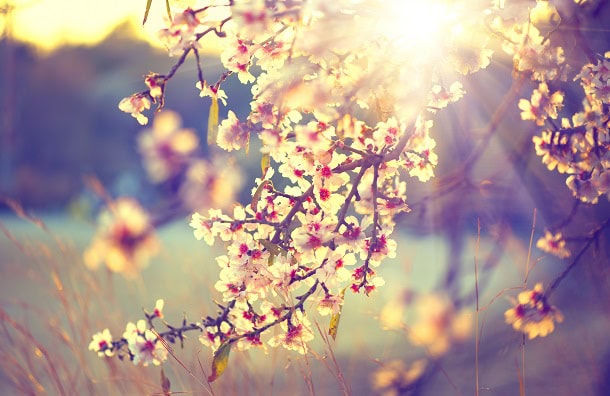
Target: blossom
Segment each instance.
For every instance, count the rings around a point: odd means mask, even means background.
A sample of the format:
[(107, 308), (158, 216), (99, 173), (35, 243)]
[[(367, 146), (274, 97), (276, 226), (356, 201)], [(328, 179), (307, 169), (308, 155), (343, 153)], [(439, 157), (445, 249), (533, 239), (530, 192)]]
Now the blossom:
[(283, 330), (283, 332), (269, 340), (268, 344), (273, 347), (282, 346), (287, 349), (296, 351), (301, 354), (306, 354), (308, 350), (307, 343), (314, 339), (314, 334), (311, 329), (311, 325), (306, 316), (299, 311), (295, 311), (291, 318), (282, 322), (281, 326)]
[(456, 71), (464, 75), (470, 74), (485, 68), (491, 63), (491, 59), (493, 54), (493, 50), (487, 48), (488, 40), (486, 35), (480, 34), (474, 29), (468, 34), (457, 35), (454, 39), (455, 43), (454, 48), (449, 51), (451, 55), (449, 58)]
[(558, 115), (558, 110), (562, 106), (564, 94), (560, 91), (556, 91), (551, 94), (547, 84), (543, 82), (533, 91), (530, 101), (523, 99), (520, 100), (518, 105), (521, 110), (521, 118), (524, 120), (530, 120), (535, 122), (537, 126), (542, 126), (548, 117), (556, 119)]
[(466, 339), (470, 334), (472, 327), (472, 315), (465, 311), (457, 311), (453, 303), (447, 295), (443, 294), (428, 294), (419, 297), (415, 302), (415, 310), (416, 318), (410, 328), (408, 335), (409, 340), (415, 345), (419, 345), (424, 346), (429, 354), (433, 356), (439, 356), (445, 353), (450, 347), (452, 342)]
[(84, 253), (84, 260), (86, 265), (91, 268), (96, 268), (101, 263), (105, 263), (108, 269), (114, 272), (119, 272), (129, 277), (135, 276), (140, 268), (145, 267), (150, 259), (159, 251), (158, 241), (154, 234), (152, 225), (149, 216), (139, 204), (132, 198), (122, 197), (113, 202), (100, 214), (98, 230), (91, 243)]
[(329, 295), (331, 294), (325, 296), (319, 300), (317, 308), (319, 313), (324, 316), (334, 314), (338, 314), (341, 310), (342, 305), (343, 307), (344, 300), (341, 295)]
[(542, 163), (546, 165), (549, 170), (553, 170), (556, 168), (559, 173), (565, 173), (569, 171), (574, 157), (570, 143), (566, 136), (561, 136), (560, 133), (547, 130), (546, 131), (542, 131), (540, 136), (534, 136), (532, 139), (535, 149), (537, 155), (542, 157)]
[(255, 81), (255, 77), (251, 74), (249, 70), (251, 62), (252, 54), (256, 51), (258, 47), (247, 41), (237, 37), (231, 37), (222, 54), (221, 55), (221, 61), (226, 69), (237, 74), (239, 80), (243, 85)]
[(276, 24), (281, 30), (275, 33), (274, 40), (264, 42), (254, 54), (257, 59), (256, 65), (267, 71), (280, 69), (284, 64), (286, 60), (290, 55), (295, 34), (295, 30), (293, 27), (285, 28), (288, 25)]
[(217, 142), (218, 146), (228, 151), (238, 150), (244, 147), (249, 143), (250, 133), (246, 125), (240, 122), (233, 111), (229, 110), (228, 114), (228, 118), (222, 121), (218, 129)]
[(145, 83), (149, 89), (149, 94), (155, 103), (159, 98), (162, 98), (164, 89), (165, 83), (166, 82), (165, 77), (159, 75), (155, 73), (150, 73), (145, 76)]
[(437, 84), (433, 86), (428, 96), (428, 107), (433, 109), (435, 111), (441, 109), (445, 107), (449, 104), (457, 101), (465, 95), (465, 92), (461, 83), (455, 80), (448, 89), (442, 86)]
[(136, 324), (129, 322), (126, 326), (123, 336), (127, 343), (131, 358), (134, 365), (141, 364), (146, 367), (151, 363), (154, 365), (160, 365), (167, 357), (167, 351), (158, 337), (154, 332), (148, 329), (144, 320), (139, 320)]
[(271, 11), (264, 0), (253, 0), (255, 1), (241, 2), (237, 2), (232, 8), (232, 13), (236, 25), (240, 27), (240, 36), (250, 39), (255, 39), (260, 37), (267, 33), (268, 28), (273, 20)]
[(199, 159), (189, 162), (186, 170), (184, 179), (179, 191), (179, 195), (188, 208), (197, 211), (203, 211), (211, 208), (228, 209), (235, 201), (243, 184), (242, 172), (231, 158), (227, 161), (221, 157), (215, 157), (211, 159)]
[(428, 362), (424, 359), (417, 359), (408, 368), (402, 360), (393, 360), (387, 363), (382, 364), (378, 369), (374, 371), (371, 377), (372, 386), (376, 393), (383, 396), (396, 396), (402, 394), (410, 388), (408, 387), (421, 377), (427, 367)]
[[(342, 253), (342, 249), (331, 250), (329, 249), (323, 259), (321, 264), (315, 274), (315, 278), (319, 280), (325, 285), (327, 289), (338, 291), (351, 276), (351, 271), (346, 268), (356, 264), (356, 256), (352, 253)], [(330, 301), (326, 301), (324, 305), (332, 301), (338, 302), (331, 297)]]
[(159, 318), (163, 318), (163, 314), (164, 300), (162, 299), (158, 299), (155, 304), (155, 309), (154, 307), (153, 314), (154, 316)]
[(392, 147), (400, 138), (405, 128), (399, 124), (395, 117), (392, 117), (384, 122), (379, 122), (375, 128), (373, 135), (373, 140), (375, 145), (381, 148), (386, 147)]
[[(530, 74), (532, 80), (541, 82), (554, 80), (558, 78), (565, 80), (566, 78), (565, 55), (562, 47), (551, 45), (551, 41), (546, 39), (536, 27), (528, 21), (527, 16), (523, 22), (519, 21), (507, 27), (500, 29), (506, 38), (503, 44), (503, 49), (508, 53), (513, 55), (513, 65), (517, 71)], [(520, 8), (519, 12), (527, 11), (527, 8), (516, 5), (514, 7)]]
[(297, 144), (310, 150), (316, 155), (320, 155), (329, 151), (332, 140), (332, 136), (334, 135), (334, 128), (330, 125), (323, 122), (310, 121), (307, 125), (297, 125), (295, 128), (295, 135)]
[(192, 46), (199, 47), (199, 43), (197, 40), (197, 34), (207, 27), (207, 23), (216, 23), (213, 21), (203, 21), (204, 16), (200, 16), (197, 12), (189, 7), (179, 12), (174, 13), (168, 27), (158, 31), (157, 35), (168, 50), (170, 56), (178, 55)]
[(109, 357), (115, 354), (112, 348), (112, 337), (110, 332), (107, 328), (100, 332), (94, 334), (90, 343), (88, 349), (97, 353), (99, 357), (107, 356)]
[(227, 216), (222, 214), (222, 210), (213, 209), (209, 209), (207, 217), (202, 216), (200, 213), (196, 212), (192, 214), (190, 225), (194, 230), (194, 235), (197, 240), (203, 239), (208, 245), (213, 245), (215, 236), (216, 237), (222, 232), (230, 227), (229, 223), (231, 219)]
[(133, 357), (133, 361), (134, 365), (141, 364), (145, 367), (152, 363), (154, 365), (159, 365), (167, 359), (168, 352), (163, 345), (158, 339), (157, 335), (147, 328), (143, 333), (137, 333), (128, 338), (128, 348)]
[(605, 56), (604, 59), (599, 59), (595, 65), (589, 64), (583, 66), (581, 73), (576, 76), (575, 80), (579, 78), (585, 92), (593, 98), (607, 104), (610, 103), (610, 56)]
[(577, 169), (570, 169), (576, 173), (570, 175), (566, 180), (566, 184), (576, 198), (580, 199), (582, 202), (594, 204), (598, 202), (598, 199), (601, 194), (596, 187), (593, 180), (588, 172), (581, 171)]
[(327, 155), (322, 155), (314, 157), (314, 161), (320, 162), (315, 167), (313, 178), (313, 183), (317, 188), (326, 187), (329, 191), (334, 192), (338, 190), (349, 182), (349, 176), (344, 173), (333, 172), (333, 169), (342, 163), (348, 158), (344, 155), (340, 154), (333, 150)]
[(145, 110), (150, 109), (151, 103), (150, 99), (143, 93), (138, 93), (130, 96), (121, 100), (118, 106), (120, 110), (124, 112), (129, 113), (142, 125), (146, 125), (148, 122), (148, 118), (141, 113)]
[(364, 217), (360, 223), (356, 216), (347, 216), (343, 224), (339, 228), (339, 234), (336, 239), (336, 244), (341, 248), (349, 249), (350, 250), (357, 254), (366, 254), (366, 246), (365, 242), (366, 236), (366, 231), (373, 221), (369, 216)]
[(334, 234), (333, 230), (336, 226), (336, 218), (332, 216), (322, 218), (322, 211), (317, 214), (302, 215), (300, 212), (297, 216), (303, 225), (294, 229), (291, 234), (295, 249), (302, 255), (300, 259), (307, 260), (315, 258), (315, 251), (323, 246), (333, 238)]
[(211, 348), (214, 352), (218, 349), (222, 343), (231, 333), (231, 328), (227, 322), (223, 322), (218, 326), (206, 327), (205, 331), (199, 336), (199, 341), (204, 345)]
[(553, 332), (555, 327), (555, 322), (563, 322), (563, 315), (554, 307), (549, 305), (543, 293), (542, 283), (537, 283), (533, 290), (526, 290), (519, 293), (517, 301), (513, 303), (513, 307), (505, 311), (505, 317), (506, 323), (511, 325), (517, 331), (525, 333), (530, 340), (538, 336), (543, 337)]
[(591, 179), (593, 186), (597, 189), (600, 194), (606, 194), (610, 193), (610, 168), (605, 169), (601, 171), (596, 167), (591, 174)]
[(536, 242), (536, 247), (544, 251), (560, 258), (568, 258), (571, 254), (570, 252), (565, 246), (566, 243), (562, 236), (562, 233), (556, 233), (554, 234), (549, 231), (545, 231), (545, 235)]
[(361, 251), (360, 255), (361, 259), (365, 259), (368, 256), (370, 256), (370, 261), (373, 266), (378, 266), (383, 259), (387, 257), (392, 258), (396, 257), (396, 252), (397, 244), (395, 240), (389, 237), (394, 229), (390, 224), (387, 224), (382, 226), (376, 238), (368, 238), (363, 241), (367, 249)]
[(152, 128), (144, 130), (138, 137), (138, 148), (143, 158), (145, 167), (150, 178), (154, 182), (162, 182), (176, 176), (183, 171), (189, 159), (198, 147), (198, 139), (194, 130), (181, 128), (181, 122), (180, 117), (177, 113), (166, 110), (156, 115), (153, 122)]
[(227, 103), (227, 96), (224, 90), (220, 89), (217, 85), (210, 86), (207, 81), (204, 81), (203, 86), (199, 80), (196, 84), (196, 88), (200, 89), (200, 97), (209, 97), (217, 100), (222, 102), (226, 107)]
[(403, 152), (403, 156), (404, 160), (402, 164), (408, 171), (410, 176), (417, 177), (421, 182), (425, 182), (434, 177), (434, 169), (438, 163), (438, 156), (434, 150), (436, 146), (436, 141), (430, 136), (429, 131), (433, 124), (433, 120), (427, 120), (420, 116), (415, 123), (415, 130), (413, 134), (410, 138)]

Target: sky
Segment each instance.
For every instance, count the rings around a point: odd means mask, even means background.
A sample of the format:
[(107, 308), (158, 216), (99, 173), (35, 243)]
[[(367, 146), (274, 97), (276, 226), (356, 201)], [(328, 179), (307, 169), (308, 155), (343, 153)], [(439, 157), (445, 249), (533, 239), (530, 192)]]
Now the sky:
[[(12, 5), (11, 22), (11, 31), (12, 37), (18, 40), (32, 43), (43, 50), (51, 50), (61, 45), (68, 44), (95, 44), (99, 42), (111, 32), (116, 25), (121, 23), (128, 19), (133, 21), (137, 25), (141, 25), (147, 0), (0, 0), (0, 32), (5, 35), (8, 21), (6, 11), (7, 4)], [(148, 21), (140, 31), (143, 38), (155, 43), (155, 32), (163, 25), (163, 21), (166, 14), (164, 0), (153, 0)]]

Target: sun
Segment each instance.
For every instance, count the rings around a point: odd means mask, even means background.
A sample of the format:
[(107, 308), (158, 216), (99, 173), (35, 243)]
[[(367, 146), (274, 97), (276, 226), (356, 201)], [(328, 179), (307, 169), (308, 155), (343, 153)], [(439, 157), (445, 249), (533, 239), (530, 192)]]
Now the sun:
[(445, 61), (451, 56), (457, 56), (456, 52), (468, 52), (470, 47), (479, 48), (480, 35), (488, 36), (484, 29), (485, 12), (489, 4), (483, 0), (458, 1), (452, 0), (351, 0), (357, 13), (364, 17), (355, 20), (357, 34), (368, 39), (375, 37), (384, 42), (391, 50), (382, 56), (388, 56), (388, 61), (394, 63), (398, 62), (410, 67), (419, 68), (429, 68), (436, 63)]
[(459, 20), (459, 10), (455, 2), (435, 0), (420, 0), (412, 1), (392, 0), (384, 4), (384, 12), (387, 17), (386, 23), (381, 31), (391, 39), (396, 40), (401, 44), (410, 47), (418, 47), (422, 48), (429, 47), (438, 43), (455, 27)]

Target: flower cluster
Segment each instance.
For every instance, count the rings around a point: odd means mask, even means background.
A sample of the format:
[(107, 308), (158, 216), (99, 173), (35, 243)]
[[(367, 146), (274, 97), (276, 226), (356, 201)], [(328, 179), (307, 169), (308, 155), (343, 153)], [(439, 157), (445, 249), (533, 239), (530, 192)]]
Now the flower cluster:
[(135, 365), (140, 364), (147, 367), (150, 364), (159, 365), (167, 359), (168, 352), (166, 348), (160, 340), (161, 336), (153, 331), (152, 324), (153, 318), (163, 318), (162, 310), (164, 305), (164, 300), (158, 299), (153, 314), (145, 313), (149, 324), (144, 320), (140, 320), (135, 324), (131, 322), (127, 324), (124, 332), (121, 338), (113, 340), (110, 331), (106, 329), (93, 335), (93, 339), (89, 345), (89, 350), (96, 352), (100, 356), (111, 356), (118, 352), (121, 357), (127, 354), (129, 358)]
[(554, 234), (549, 231), (546, 231), (544, 236), (537, 241), (536, 247), (559, 258), (565, 258), (570, 257), (571, 253), (565, 246), (567, 244), (563, 238), (562, 233), (556, 233)]
[(402, 360), (393, 360), (384, 364), (373, 373), (371, 381), (376, 394), (387, 396), (394, 396), (402, 394), (412, 389), (415, 382), (423, 375), (429, 363), (424, 359), (415, 360), (408, 368)]
[[(242, 184), (239, 170), (233, 161), (223, 161), (219, 157), (209, 158), (202, 158), (198, 152), (199, 140), (194, 130), (181, 127), (181, 117), (176, 113), (165, 109), (156, 115), (151, 128), (143, 130), (138, 137), (138, 147), (150, 180), (155, 183), (167, 185), (172, 193), (177, 191), (179, 209), (184, 207), (189, 210), (205, 210), (211, 207), (226, 208), (231, 206)], [(131, 277), (135, 276), (159, 250), (158, 242), (154, 234), (154, 228), (167, 219), (153, 220), (134, 198), (120, 198), (109, 203), (99, 216), (97, 233), (84, 254), (84, 260), (88, 267), (93, 269), (104, 263), (112, 272), (118, 272)], [(172, 202), (177, 200), (171, 197)]]
[[(306, 354), (314, 334), (306, 305), (337, 322), (347, 291), (369, 295), (386, 283), (377, 270), (389, 258), (396, 257), (395, 216), (410, 212), (406, 188), (413, 178), (426, 183), (434, 177), (438, 160), (433, 130), (438, 113), (466, 94), (460, 79), (490, 66), (495, 47), (500, 47), (513, 58), (514, 75), (537, 84), (530, 98), (518, 101), (522, 118), (546, 129), (532, 140), (549, 169), (569, 174), (567, 184), (581, 201), (592, 202), (610, 191), (608, 57), (584, 66), (578, 77), (585, 92), (584, 111), (567, 118), (562, 117), (564, 94), (570, 72), (562, 44), (550, 34), (563, 21), (552, 3), (539, 1), (511, 2), (430, 2), (429, 8), (379, 0), (351, 1), (228, 0), (179, 11), (159, 35), (171, 55), (181, 55), (168, 74), (149, 73), (144, 79), (148, 90), (125, 98), (118, 106), (144, 124), (151, 102), (163, 108), (165, 85), (192, 53), (196, 59), (198, 94), (211, 102), (208, 126), (208, 145), (228, 151), (249, 150), (251, 139), (259, 139), (262, 174), (251, 187), (251, 199), (245, 204), (231, 204), (240, 184), (230, 166), (214, 167), (223, 159), (196, 159), (197, 139), (193, 131), (182, 129), (176, 115), (165, 111), (157, 115), (152, 128), (141, 135), (140, 147), (152, 181), (177, 180), (178, 189), (193, 212), (190, 223), (195, 238), (211, 245), (223, 245), (226, 249), (215, 259), (221, 270), (214, 288), (223, 296), (216, 315), (157, 334), (143, 324), (131, 325), (121, 340), (113, 342), (108, 331), (96, 335), (89, 348), (106, 357), (125, 345), (133, 362), (159, 364), (165, 357), (156, 337), (173, 341), (189, 330), (201, 331), (199, 341), (221, 355), (233, 345), (239, 349), (280, 347)], [(410, 328), (409, 339), (436, 358), (446, 352), (453, 341), (463, 339), (470, 331), (470, 317), (445, 295), (432, 295), (417, 301), (417, 319)], [(508, 322), (531, 337), (548, 335), (562, 315), (547, 303), (539, 284), (533, 290), (520, 293), (516, 306), (505, 314)], [(242, 118), (229, 109), (226, 119), (219, 120), (218, 103), (228, 104), (223, 85), (230, 77), (251, 87), (250, 112)], [(199, 41), (212, 33), (225, 43), (219, 58), (225, 70), (218, 76), (206, 76), (200, 64)], [(397, 369), (379, 379), (379, 389), (404, 388), (423, 372), (422, 364), (412, 371)], [(423, 24), (406, 36), (402, 14), (434, 14), (441, 22), (435, 30), (422, 35)], [(537, 246), (560, 257), (569, 255), (560, 234), (547, 234)]]
[(178, 114), (170, 111), (163, 111), (155, 117), (152, 128), (143, 131), (138, 138), (138, 147), (143, 159), (149, 178), (154, 182), (162, 182), (178, 175), (183, 171), (192, 155), (198, 146), (198, 138), (193, 130), (180, 128), (180, 118)]
[(139, 94), (134, 94), (129, 97), (122, 99), (118, 106), (121, 111), (131, 114), (141, 125), (145, 125), (148, 121), (148, 117), (142, 114), (146, 110), (150, 109), (151, 105), (151, 101), (148, 94), (138, 93)]
[(505, 312), (505, 320), (509, 324), (517, 331), (522, 332), (532, 339), (538, 336), (544, 337), (553, 332), (555, 327), (555, 322), (563, 322), (563, 315), (558, 310), (547, 302), (541, 283), (537, 283), (533, 290), (526, 290), (518, 294), (517, 300), (513, 304), (514, 306)]
[(84, 260), (86, 265), (91, 268), (96, 268), (103, 262), (110, 271), (122, 273), (130, 278), (137, 275), (140, 269), (146, 266), (151, 258), (159, 251), (159, 245), (148, 213), (141, 207), (137, 201), (131, 198), (124, 197), (111, 202), (105, 210), (100, 214), (98, 222), (99, 226), (97, 232), (90, 245), (84, 253)]
[[(551, 2), (538, 1), (529, 12), (526, 7), (514, 5), (509, 12), (497, 13), (493, 22), (497, 32), (505, 37), (503, 48), (512, 55), (516, 74), (528, 77), (537, 83), (538, 87), (534, 89), (530, 100), (521, 99), (518, 104), (523, 120), (531, 121), (543, 128), (539, 135), (532, 137), (536, 152), (548, 168), (567, 175), (566, 184), (576, 198), (586, 203), (597, 203), (600, 196), (610, 193), (610, 142), (610, 120), (609, 116), (610, 94), (610, 54), (598, 55), (588, 63), (567, 65), (562, 40), (552, 34), (561, 22), (560, 14)], [(570, 78), (579, 82), (583, 91), (583, 110), (570, 116), (561, 114), (565, 91), (574, 89), (569, 82)], [(574, 65), (581, 71), (577, 74), (573, 73)], [(564, 92), (554, 87), (564, 86)], [(529, 17), (523, 20), (523, 12)], [(585, 2), (577, 2), (581, 7)]]
[[(410, 305), (413, 314), (405, 324), (403, 317), (406, 306), (404, 299), (391, 300), (383, 309), (380, 316), (381, 324), (387, 329), (404, 329), (411, 344), (425, 348), (426, 354), (432, 357), (439, 357), (446, 353), (454, 343), (462, 341), (469, 337), (472, 331), (472, 313), (464, 309), (457, 309), (454, 302), (444, 293), (428, 293), (417, 296)], [(413, 295), (407, 299), (411, 302)]]
[[(576, 198), (586, 203), (596, 203), (601, 195), (607, 195), (610, 191), (610, 118), (609, 112), (610, 98), (607, 93), (610, 89), (608, 82), (610, 52), (594, 64), (586, 64), (575, 78), (579, 80), (584, 91), (583, 110), (574, 114), (570, 118), (562, 117), (560, 125), (550, 121), (550, 128), (542, 131), (540, 136), (534, 136), (533, 140), (537, 154), (542, 157), (542, 161), (548, 168), (568, 175), (566, 183)], [(535, 120), (539, 126), (545, 125), (546, 117), (557, 118), (557, 106), (553, 104), (553, 95), (559, 101), (559, 96), (557, 92), (547, 99), (542, 106), (534, 106), (534, 98), (532, 98), (532, 111), (523, 114), (523, 118)]]

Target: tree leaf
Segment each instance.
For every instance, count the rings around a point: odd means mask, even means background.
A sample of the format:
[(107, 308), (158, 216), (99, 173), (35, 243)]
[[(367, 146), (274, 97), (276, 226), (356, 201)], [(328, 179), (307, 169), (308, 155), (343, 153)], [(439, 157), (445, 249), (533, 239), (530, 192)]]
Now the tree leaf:
[(212, 365), (212, 372), (210, 376), (208, 376), (208, 382), (212, 382), (222, 375), (228, 364), (229, 355), (232, 343), (228, 342), (224, 342), (218, 349), (214, 354)]
[(253, 211), (256, 211), (257, 204), (262, 194), (263, 190), (270, 181), (266, 180), (259, 185), (257, 189), (253, 195), (250, 206)]
[(212, 99), (209, 111), (208, 126), (207, 143), (209, 147), (216, 144), (217, 137), (218, 133), (219, 111), (218, 101), (216, 97), (212, 97)]
[(280, 253), (281, 249), (277, 244), (275, 244), (268, 240), (264, 239), (259, 239), (258, 242), (262, 244), (269, 252), (275, 255), (277, 255)]
[(169, 379), (165, 374), (163, 368), (161, 368), (161, 374), (160, 372), (161, 378), (161, 385), (163, 393), (164, 396), (169, 396), (171, 393), (170, 386), (171, 388), (171, 383)]
[(169, 0), (166, 0), (166, 8), (169, 20), (171, 21), (172, 19), (170, 4)]
[(263, 153), (261, 160), (261, 163), (262, 177), (264, 177), (267, 171), (270, 166), (270, 157), (269, 153)]
[(146, 23), (149, 13), (152, 2), (152, 0), (147, 0), (147, 2), (142, 24), (144, 25)]
[[(330, 321), (328, 334), (335, 340), (337, 335), (340, 320), (341, 312), (341, 308), (338, 313), (332, 315)], [(347, 288), (344, 288), (341, 292), (340, 294), (343, 299)]]
[(337, 335), (341, 312), (332, 315), (331, 317), (328, 334), (335, 340)]

